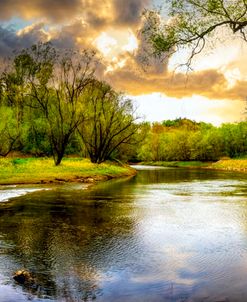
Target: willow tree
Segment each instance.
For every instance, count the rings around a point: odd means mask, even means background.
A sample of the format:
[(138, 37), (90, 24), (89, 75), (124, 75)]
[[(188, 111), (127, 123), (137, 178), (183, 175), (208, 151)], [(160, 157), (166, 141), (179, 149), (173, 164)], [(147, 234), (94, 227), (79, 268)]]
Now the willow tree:
[(124, 97), (113, 90), (112, 87), (105, 83), (100, 81), (94, 80), (87, 88), (87, 93), (84, 100), (87, 108), (86, 115), (86, 123), (81, 124), (78, 128), (79, 133), (85, 146), (90, 158), (93, 163), (101, 163), (108, 159), (110, 159), (115, 152), (123, 145), (133, 144), (135, 135), (139, 128), (139, 126), (136, 122), (137, 118), (131, 100)]
[(216, 32), (220, 28), (228, 28), (233, 34), (237, 34), (247, 42), (247, 0), (172, 0), (170, 1), (164, 0), (167, 9), (164, 14), (169, 18), (165, 19), (162, 10), (147, 10), (144, 15), (146, 19), (146, 25), (144, 31), (144, 35), (146, 35), (154, 48), (156, 55), (166, 54), (170, 55), (172, 53), (184, 47), (190, 47), (192, 51), (188, 63), (189, 64), (194, 56), (202, 51), (209, 36)]
[(59, 51), (48, 44), (35, 45), (30, 49), (23, 50), (17, 57), (24, 63), (21, 59), (29, 60), (29, 66), (30, 71), (26, 78), (27, 88), (26, 93), (27, 97), (25, 105), (39, 113), (45, 121), (48, 135), (54, 159), (56, 165), (60, 164), (73, 135), (80, 124), (84, 121), (83, 106), (83, 94), (87, 85), (92, 81), (94, 72), (94, 54), (86, 51), (80, 52), (73, 51), (63, 52)]

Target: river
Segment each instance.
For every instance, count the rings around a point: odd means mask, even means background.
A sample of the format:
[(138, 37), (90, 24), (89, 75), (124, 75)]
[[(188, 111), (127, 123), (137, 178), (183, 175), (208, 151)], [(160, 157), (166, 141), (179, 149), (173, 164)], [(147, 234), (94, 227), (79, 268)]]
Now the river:
[[(2, 187), (0, 193), (0, 302), (47, 301), (71, 302), (88, 301), (113, 302), (220, 302), (247, 302), (247, 175), (243, 174), (191, 169), (140, 167), (135, 177), (110, 181), (87, 187), (82, 184), (71, 184), (47, 186)], [(23, 268), (31, 271), (35, 277), (35, 284), (31, 286), (20, 286), (11, 278), (15, 271)]]

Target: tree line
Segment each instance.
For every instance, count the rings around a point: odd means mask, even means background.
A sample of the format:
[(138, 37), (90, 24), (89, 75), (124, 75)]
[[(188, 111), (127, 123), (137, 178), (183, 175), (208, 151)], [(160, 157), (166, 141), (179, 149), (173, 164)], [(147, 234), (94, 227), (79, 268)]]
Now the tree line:
[(36, 156), (53, 156), (55, 165), (59, 165), (66, 153), (75, 153), (90, 157), (91, 161), (95, 163), (99, 163), (118, 156), (125, 144), (134, 144), (139, 127), (132, 102), (122, 94), (118, 93), (109, 85), (96, 77), (97, 60), (94, 53), (86, 50), (81, 52), (72, 50), (64, 51), (57, 50), (48, 43), (40, 43), (18, 53), (14, 58), (7, 60), (0, 77), (0, 156), (7, 156), (13, 149)]
[(142, 130), (146, 133), (145, 138), (139, 145), (132, 154), (133, 160), (140, 161), (190, 161), (194, 160), (207, 161), (214, 161), (226, 156), (233, 158), (246, 156), (247, 150), (247, 122), (231, 123), (222, 124), (219, 128), (211, 124), (202, 122), (198, 123), (187, 119), (180, 118), (175, 120), (167, 120), (160, 123), (146, 123), (142, 124)]

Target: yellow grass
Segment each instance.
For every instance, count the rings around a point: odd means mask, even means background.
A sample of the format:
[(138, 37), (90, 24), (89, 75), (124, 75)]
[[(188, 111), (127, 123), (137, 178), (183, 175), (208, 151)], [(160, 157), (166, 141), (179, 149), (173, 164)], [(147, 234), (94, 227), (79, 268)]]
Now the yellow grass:
[(247, 172), (247, 160), (245, 159), (229, 159), (227, 160), (221, 160), (217, 161), (219, 162), (213, 163), (211, 167), (217, 169), (227, 170), (232, 171), (238, 171)]
[(34, 183), (44, 183), (66, 181), (75, 181), (92, 182), (94, 181), (108, 179), (116, 177), (132, 175), (134, 174), (134, 170), (127, 166), (120, 166), (112, 163), (92, 164), (88, 159), (72, 158), (69, 159), (65, 158), (59, 166), (55, 166), (53, 160), (49, 158), (32, 158), (10, 159), (2, 158), (0, 161), (0, 184), (11, 184)]

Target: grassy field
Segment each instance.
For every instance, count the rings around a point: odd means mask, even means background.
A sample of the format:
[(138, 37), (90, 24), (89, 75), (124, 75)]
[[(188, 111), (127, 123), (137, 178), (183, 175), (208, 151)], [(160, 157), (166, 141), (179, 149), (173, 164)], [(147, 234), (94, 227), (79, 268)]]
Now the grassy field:
[(172, 167), (188, 167), (186, 168), (195, 167), (207, 167), (211, 164), (199, 161), (151, 161), (149, 162), (144, 162), (140, 164), (154, 166)]
[(117, 177), (133, 175), (135, 174), (135, 170), (127, 166), (122, 166), (112, 163), (92, 164), (88, 159), (72, 158), (64, 158), (62, 162), (58, 167), (54, 165), (53, 159), (45, 158), (2, 158), (0, 161), (0, 184), (25, 184), (46, 183), (70, 181), (87, 182), (93, 182), (101, 180), (105, 180)]

